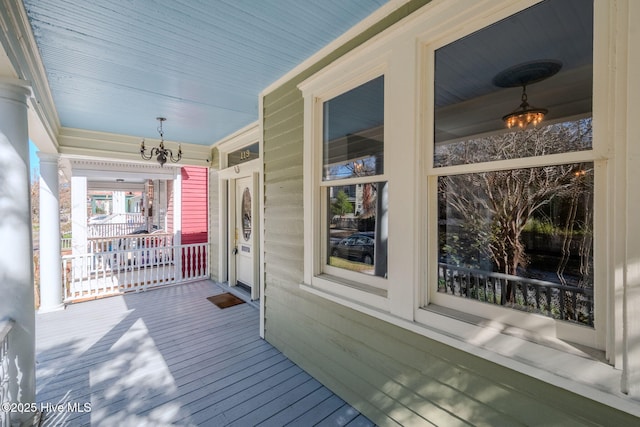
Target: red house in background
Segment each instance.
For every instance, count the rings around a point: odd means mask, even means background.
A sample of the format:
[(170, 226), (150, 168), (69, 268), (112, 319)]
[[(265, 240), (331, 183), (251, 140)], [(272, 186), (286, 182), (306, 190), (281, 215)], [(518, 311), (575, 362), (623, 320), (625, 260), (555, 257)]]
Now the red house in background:
[(183, 167), (181, 171), (182, 185), (181, 237), (181, 244), (207, 243), (208, 239), (208, 203), (207, 199), (208, 191), (208, 169), (201, 167)]
[[(181, 170), (181, 207), (181, 244), (186, 245), (202, 243), (208, 243), (208, 169), (203, 167), (183, 167)], [(182, 265), (183, 275), (189, 271), (195, 271), (203, 269), (206, 265), (207, 261), (207, 253), (199, 252), (184, 247), (182, 255)]]

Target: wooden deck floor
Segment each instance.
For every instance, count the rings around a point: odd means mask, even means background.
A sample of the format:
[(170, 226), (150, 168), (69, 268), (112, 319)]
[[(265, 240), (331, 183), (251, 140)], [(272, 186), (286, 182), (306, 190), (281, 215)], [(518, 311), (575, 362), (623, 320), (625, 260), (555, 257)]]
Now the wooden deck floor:
[[(37, 315), (37, 400), (39, 405), (48, 405), (43, 425), (157, 426), (168, 425), (193, 426), (282, 426), (286, 425), (313, 426), (372, 426), (371, 422), (319, 383), (264, 340), (258, 337), (259, 309), (248, 303), (221, 310), (205, 298), (226, 291), (221, 286), (210, 281), (200, 282), (75, 304), (62, 311)], [(67, 405), (60, 411), (52, 405)]]

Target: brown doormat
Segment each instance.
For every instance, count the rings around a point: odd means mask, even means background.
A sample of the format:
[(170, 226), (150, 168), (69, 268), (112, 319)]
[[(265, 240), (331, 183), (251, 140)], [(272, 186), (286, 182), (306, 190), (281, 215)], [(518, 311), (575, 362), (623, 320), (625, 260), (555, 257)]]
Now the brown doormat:
[(230, 293), (221, 294), (209, 297), (207, 299), (217, 306), (222, 309), (241, 304), (246, 302), (241, 299)]

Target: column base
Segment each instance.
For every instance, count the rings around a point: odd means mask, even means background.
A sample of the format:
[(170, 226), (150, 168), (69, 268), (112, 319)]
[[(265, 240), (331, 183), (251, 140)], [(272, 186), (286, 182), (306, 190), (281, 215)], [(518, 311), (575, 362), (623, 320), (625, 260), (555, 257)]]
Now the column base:
[(55, 306), (45, 307), (40, 307), (37, 311), (38, 314), (46, 313), (64, 310), (67, 306), (63, 303), (60, 304)]

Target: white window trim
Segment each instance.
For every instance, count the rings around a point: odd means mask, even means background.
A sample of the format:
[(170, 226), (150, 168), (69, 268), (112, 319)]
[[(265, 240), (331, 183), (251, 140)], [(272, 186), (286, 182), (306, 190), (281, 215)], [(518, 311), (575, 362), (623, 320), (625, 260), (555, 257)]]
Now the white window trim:
[[(427, 168), (431, 163), (431, 152), (420, 144), (430, 132), (419, 121), (425, 105), (433, 105), (432, 94), (420, 97), (414, 94), (434, 78), (424, 68), (425, 47), (448, 37), (452, 41), (536, 4), (539, 0), (435, 0), (336, 61), (300, 85), (304, 98), (304, 214), (305, 226), (303, 290), (437, 341), (634, 415), (640, 414), (640, 362), (638, 345), (630, 351), (628, 343), (640, 340), (640, 327), (622, 316), (623, 306), (631, 318), (640, 318), (640, 307), (624, 295), (626, 272), (635, 271), (628, 258), (630, 253), (640, 253), (640, 243), (629, 243), (625, 231), (629, 226), (628, 214), (610, 209), (616, 200), (620, 209), (640, 206), (625, 185), (614, 185), (638, 174), (627, 169), (624, 154), (634, 152), (627, 145), (630, 136), (640, 134), (639, 125), (615, 113), (630, 108), (624, 96), (627, 84), (635, 81), (626, 74), (628, 69), (640, 66), (637, 55), (631, 54), (625, 36), (632, 15), (640, 19), (640, 8), (628, 0), (595, 0), (594, 80), (593, 113), (599, 123), (594, 128), (594, 146), (591, 152), (575, 154), (576, 162), (581, 156), (597, 165), (609, 161), (607, 172), (596, 178), (596, 185), (607, 186), (608, 194), (597, 202), (607, 206), (594, 221), (594, 239), (602, 242), (596, 250), (606, 255), (593, 255), (601, 262), (606, 258), (600, 289), (603, 294), (596, 297), (596, 304), (605, 305), (608, 327), (597, 330), (595, 339), (600, 342), (606, 339), (606, 355), (614, 367), (561, 340), (540, 338), (494, 321), (478, 320), (433, 307), (423, 308), (427, 297), (424, 286), (429, 274), (425, 263), (420, 262), (430, 249), (423, 243), (428, 234), (423, 219), (435, 206), (426, 204)], [(317, 253), (309, 233), (319, 233), (318, 200), (314, 200), (312, 176), (319, 176), (319, 163), (307, 148), (319, 125), (312, 115), (318, 99), (314, 94), (334, 88), (336, 95), (353, 86), (354, 70), (365, 71), (364, 63), (372, 64), (376, 54), (387, 58), (389, 92), (385, 92), (385, 98), (402, 98), (405, 107), (385, 112), (385, 142), (395, 140), (386, 133), (414, 143), (406, 147), (413, 160), (413, 171), (406, 167), (402, 179), (413, 186), (412, 195), (421, 203), (405, 205), (411, 212), (405, 221), (407, 238), (412, 235), (414, 257), (402, 266), (411, 269), (402, 276), (407, 282), (398, 281), (392, 275), (394, 249), (391, 245), (405, 230), (390, 228), (389, 289), (386, 297), (314, 275), (319, 270)], [(391, 188), (390, 209), (399, 202), (395, 197), (397, 188)], [(390, 185), (399, 178), (385, 165), (391, 176)], [(557, 164), (568, 162), (563, 155), (558, 155)], [(400, 126), (405, 130), (405, 134), (394, 134)], [(611, 157), (615, 151), (624, 156)], [(613, 49), (614, 43), (624, 48)], [(414, 105), (413, 112), (406, 105)], [(624, 334), (623, 323), (628, 325)]]
[[(437, 167), (433, 166), (434, 141), (433, 137), (434, 121), (433, 114), (425, 114), (420, 140), (425, 141), (423, 179), (427, 184), (427, 196), (422, 235), (427, 244), (424, 250), (427, 260), (437, 260), (438, 255), (437, 240), (437, 176), (524, 168), (585, 162), (593, 162), (594, 166), (594, 285), (594, 307), (596, 326), (592, 328), (556, 320), (546, 316), (522, 312), (494, 305), (485, 304), (437, 292), (437, 262), (429, 262), (424, 272), (423, 282), (428, 285), (420, 291), (419, 308), (416, 312), (416, 320), (424, 321), (429, 317), (424, 314), (432, 304), (439, 305), (486, 318), (502, 324), (518, 325), (541, 336), (565, 339), (598, 349), (606, 350), (606, 329), (611, 326), (607, 320), (606, 298), (607, 288), (606, 226), (603, 219), (606, 215), (607, 203), (606, 168), (610, 142), (606, 138), (597, 138), (598, 120), (594, 125), (592, 150), (562, 153), (544, 156), (482, 162), (472, 164)], [(421, 82), (422, 100), (419, 111), (431, 111), (434, 103), (435, 53), (438, 49), (529, 7), (532, 2), (505, 2), (510, 5), (497, 13), (487, 14), (463, 26), (450, 26), (444, 36), (432, 37), (425, 35), (419, 37), (420, 46), (419, 51), (421, 68), (425, 76)], [(595, 77), (599, 72), (606, 73), (600, 70), (609, 60), (604, 49), (598, 50), (594, 43), (593, 73)], [(595, 92), (593, 98), (593, 116), (606, 117), (606, 112), (598, 110), (599, 100)], [(594, 15), (596, 22), (603, 13), (602, 1), (599, 8), (594, 4)], [(461, 330), (467, 326), (460, 325)]]
[[(388, 173), (360, 178), (323, 181), (322, 176), (322, 136), (323, 123), (322, 110), (323, 103), (380, 76), (385, 76), (385, 122), (387, 119), (388, 53), (383, 53), (367, 61), (357, 62), (357, 66), (349, 67), (350, 72), (344, 73), (341, 68), (335, 72), (327, 72), (300, 85), (305, 99), (304, 160), (304, 198), (305, 254), (304, 283), (312, 287), (329, 293), (364, 302), (368, 305), (382, 309), (388, 309), (387, 291), (388, 279), (372, 276), (333, 267), (327, 265), (327, 250), (325, 237), (327, 230), (325, 214), (327, 201), (322, 196), (330, 187), (365, 182), (389, 181)], [(385, 164), (388, 134), (385, 126)]]

